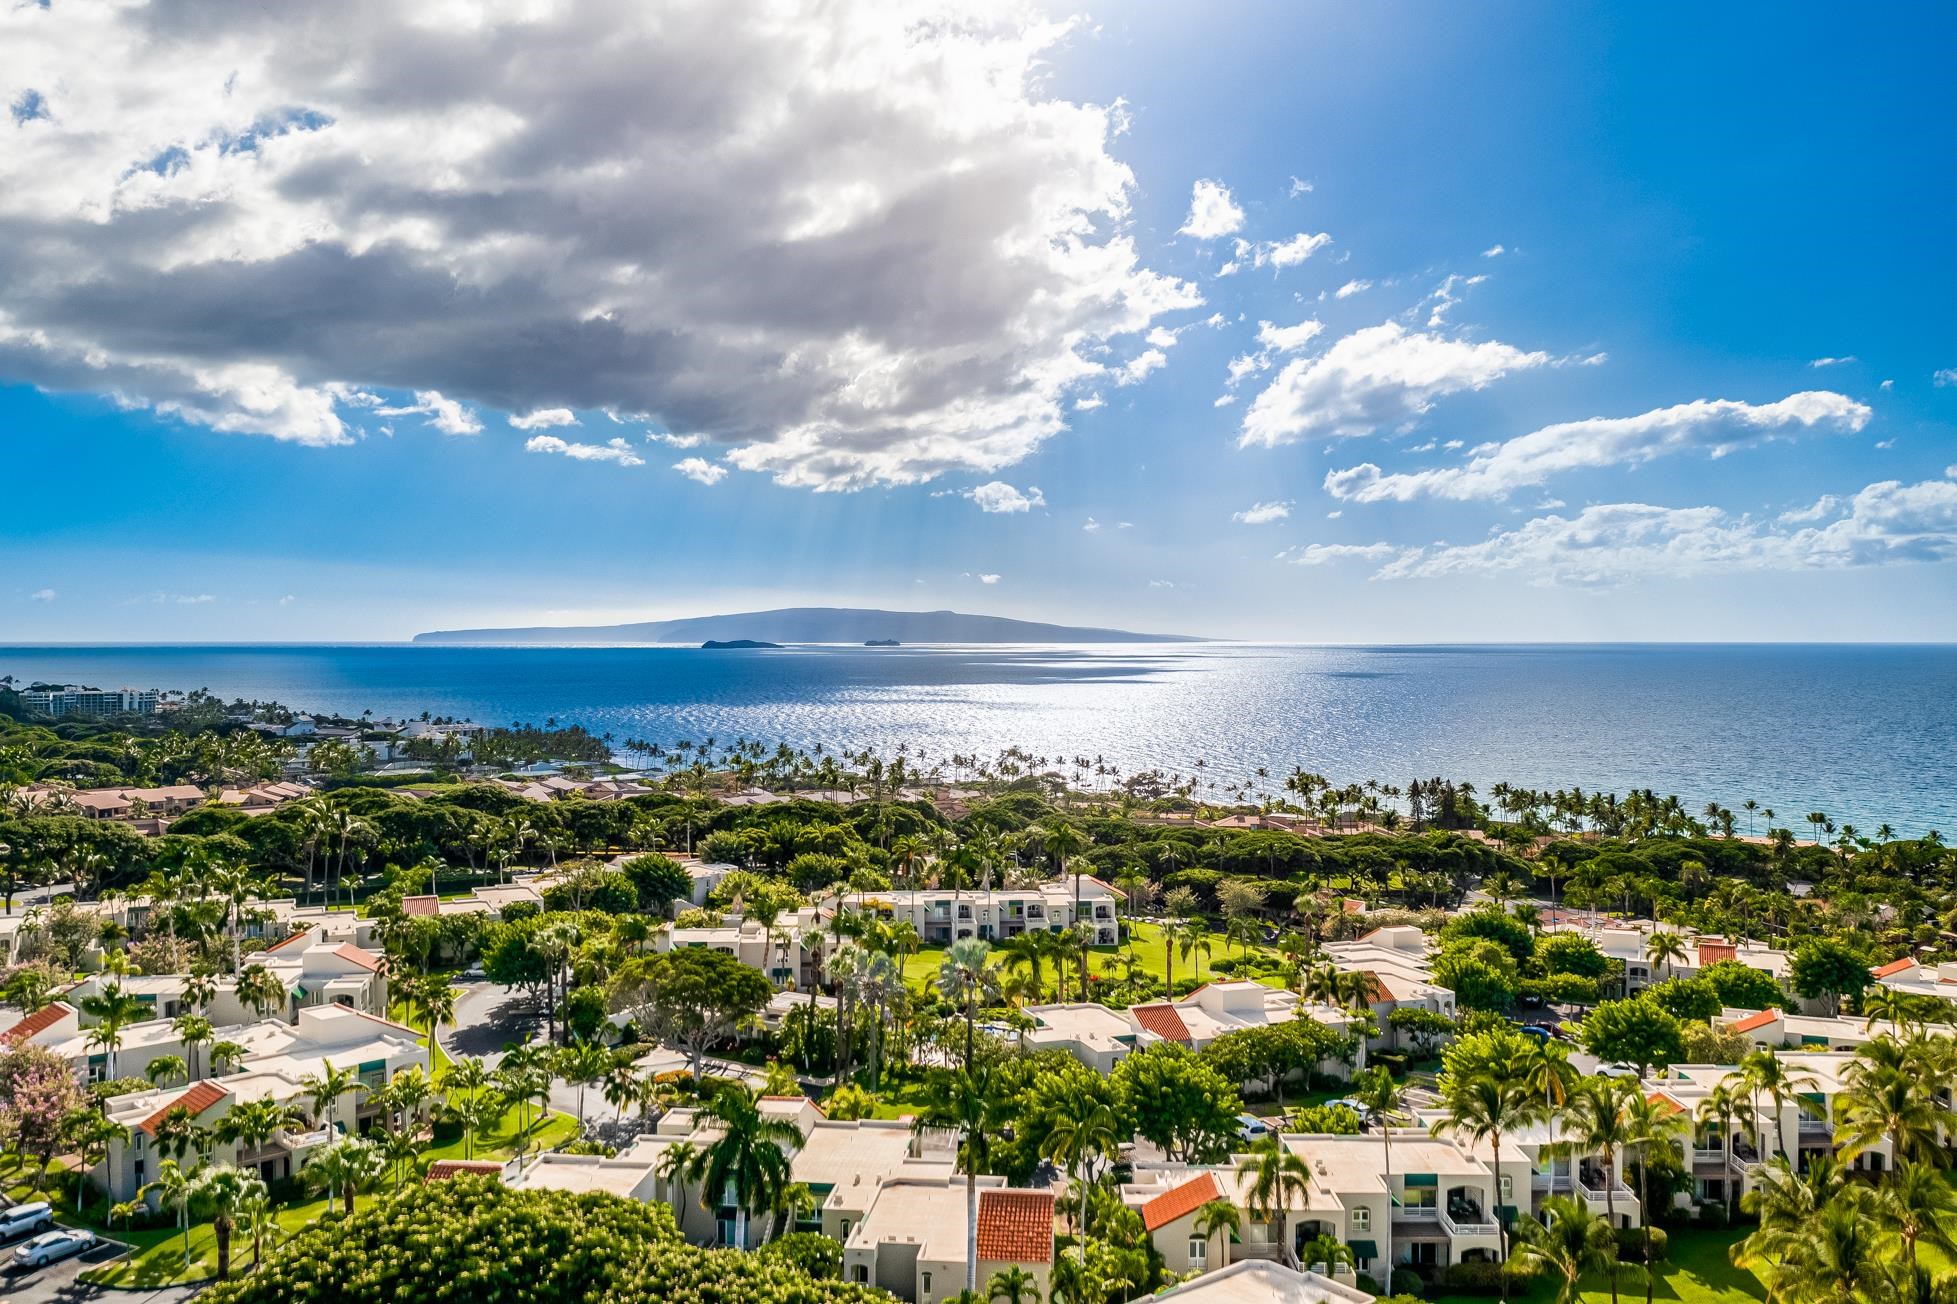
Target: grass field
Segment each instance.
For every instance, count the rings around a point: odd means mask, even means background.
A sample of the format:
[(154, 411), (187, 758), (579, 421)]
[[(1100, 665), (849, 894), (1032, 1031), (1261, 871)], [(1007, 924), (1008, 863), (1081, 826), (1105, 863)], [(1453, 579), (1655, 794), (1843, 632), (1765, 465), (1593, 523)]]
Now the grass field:
[[(1159, 980), (1166, 980), (1170, 971), (1169, 949), (1159, 926), (1145, 922), (1130, 925), (1132, 945), (1090, 947), (1089, 965), (1091, 974), (1118, 974), (1117, 958), (1132, 950), (1139, 970)], [(1243, 953), (1216, 934), (1211, 936), (1213, 951), (1208, 958), (1193, 954), (1186, 959), (1178, 953), (1174, 958), (1174, 975), (1179, 984), (1192, 979), (1206, 980), (1212, 977), (1208, 960), (1239, 956)], [(945, 956), (945, 947), (927, 947), (905, 958), (903, 971), (906, 983), (920, 990), (934, 980)], [(1279, 957), (1270, 947), (1251, 947), (1250, 955), (1272, 962)], [(1078, 977), (1071, 964), (1068, 969), (1070, 990)], [(1042, 972), (1044, 980), (1050, 984), (1053, 976), (1050, 966)], [(1276, 986), (1277, 979), (1259, 979)]]
[[(1668, 1260), (1659, 1264), (1652, 1299), (1680, 1304), (1748, 1304), (1766, 1299), (1766, 1286), (1752, 1271), (1733, 1267), (1728, 1256), (1729, 1247), (1744, 1235), (1744, 1229), (1729, 1231), (1693, 1230), (1672, 1233)], [(1619, 1267), (1617, 1285), (1620, 1304), (1641, 1304), (1647, 1284), (1642, 1267), (1629, 1264)], [(1581, 1283), (1580, 1304), (1611, 1304), (1609, 1279), (1594, 1273)], [(1544, 1279), (1527, 1294), (1516, 1297), (1515, 1304), (1551, 1304), (1556, 1295), (1556, 1284)]]

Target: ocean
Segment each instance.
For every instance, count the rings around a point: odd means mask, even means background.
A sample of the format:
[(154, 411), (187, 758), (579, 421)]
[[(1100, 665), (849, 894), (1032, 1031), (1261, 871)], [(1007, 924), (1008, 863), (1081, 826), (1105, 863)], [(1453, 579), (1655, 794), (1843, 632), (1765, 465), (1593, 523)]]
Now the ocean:
[(1957, 829), (1957, 647), (1850, 645), (1590, 645), (1314, 647), (1228, 644), (1037, 647), (804, 647), (736, 652), (673, 647), (459, 647), (398, 645), (0, 647), (0, 675), (97, 685), (193, 689), (344, 714), (461, 716), (490, 724), (572, 722), (622, 743), (749, 739), (837, 749), (908, 747), (913, 755), (990, 757), (1015, 744), (1043, 757), (1095, 757), (1127, 774), (1154, 767), (1225, 782), (1267, 771), (1270, 792), (1295, 765), (1345, 782), (1442, 776), (1533, 787), (1677, 794), (1693, 812), (1716, 800), (1749, 824), (1741, 804), (1750, 797), (1804, 836), (1809, 810), (1870, 833), (1886, 821), (1900, 833)]

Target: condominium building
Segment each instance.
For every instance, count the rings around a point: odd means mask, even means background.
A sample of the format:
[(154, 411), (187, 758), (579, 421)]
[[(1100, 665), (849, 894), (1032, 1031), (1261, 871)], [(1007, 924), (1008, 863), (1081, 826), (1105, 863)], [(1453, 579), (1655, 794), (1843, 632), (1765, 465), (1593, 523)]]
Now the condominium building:
[(56, 717), (104, 717), (122, 714), (155, 714), (162, 694), (156, 689), (137, 690), (128, 688), (105, 690), (67, 686), (62, 688), (24, 690), (20, 695), (25, 706), (30, 710)]
[[(1160, 1042), (1172, 1042), (1198, 1051), (1229, 1032), (1283, 1024), (1303, 1017), (1347, 1034), (1358, 1021), (1350, 1012), (1305, 1001), (1295, 993), (1248, 980), (1212, 981), (1173, 1001), (1153, 1002), (1118, 1011), (1093, 1003), (1062, 1003), (1027, 1007), (1024, 1011), (1037, 1025), (1023, 1036), (1031, 1049), (1064, 1049), (1089, 1067), (1106, 1073), (1135, 1050)], [(1322, 1072), (1342, 1077), (1355, 1066), (1364, 1067), (1364, 1050), (1359, 1047), (1354, 1061), (1330, 1060), (1320, 1066)]]
[[(903, 1300), (931, 1304), (960, 1295), (967, 1277), (968, 1190), (965, 1178), (949, 1174), (938, 1178), (899, 1177), (881, 1184), (865, 1216), (851, 1231), (844, 1245), (844, 1279), (878, 1287)], [(983, 1286), (995, 1273), (1014, 1266), (1027, 1273), (1041, 1298), (1048, 1292), (1054, 1255), (1055, 1195), (1049, 1190), (1009, 1189), (996, 1177), (979, 1177), (977, 1195), (977, 1281)]]
[[(906, 919), (916, 928), (926, 945), (944, 945), (967, 936), (998, 942), (1029, 932), (1070, 930), (1076, 920), (1074, 883), (1070, 879), (1028, 888), (954, 891), (941, 889), (896, 890), (859, 896), (852, 894), (838, 903), (842, 907), (872, 912), (888, 919)], [(1118, 940), (1115, 890), (1096, 878), (1081, 878), (1079, 919), (1093, 926), (1094, 945), (1114, 945)]]

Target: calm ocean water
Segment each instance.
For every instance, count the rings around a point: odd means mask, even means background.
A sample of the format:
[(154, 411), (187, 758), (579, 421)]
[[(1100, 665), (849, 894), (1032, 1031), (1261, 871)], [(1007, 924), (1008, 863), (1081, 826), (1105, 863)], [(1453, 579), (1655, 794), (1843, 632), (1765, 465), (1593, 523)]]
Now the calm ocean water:
[(1623, 792), (1636, 786), (1679, 795), (1695, 811), (1712, 799), (1736, 810), (1751, 797), (1805, 833), (1800, 816), (1817, 809), (1867, 832), (1886, 821), (1905, 833), (1938, 827), (1957, 835), (1957, 647), (1715, 646), (1312, 647), (1216, 645), (1026, 648), (796, 648), (768, 652), (662, 647), (307, 646), (0, 647), (0, 675), (104, 685), (195, 689), (347, 714), (464, 716), (488, 723), (556, 720), (655, 743), (733, 737), (844, 747), (909, 745), (934, 757), (956, 752), (989, 757), (1014, 743), (1046, 756), (1098, 755), (1127, 773), (1150, 766), (1236, 778), (1266, 766), (1275, 781), (1297, 764), (1345, 782), (1373, 777), (1396, 783), (1430, 775)]

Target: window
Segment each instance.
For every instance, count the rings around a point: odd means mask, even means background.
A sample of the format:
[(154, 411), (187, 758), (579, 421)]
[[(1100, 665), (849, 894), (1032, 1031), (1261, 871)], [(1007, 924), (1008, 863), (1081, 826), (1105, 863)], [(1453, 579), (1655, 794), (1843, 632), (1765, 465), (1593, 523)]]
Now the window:
[(1371, 1209), (1366, 1206), (1356, 1206), (1350, 1210), (1350, 1224), (1353, 1231), (1358, 1232), (1369, 1231)]
[(1206, 1237), (1190, 1236), (1188, 1244), (1188, 1258), (1191, 1265), (1200, 1267), (1206, 1266), (1207, 1257), (1208, 1241)]
[(842, 1220), (840, 1224), (840, 1240), (847, 1242), (849, 1236), (851, 1224), (848, 1220)]
[(1512, 1177), (1506, 1173), (1499, 1177), (1498, 1184), (1500, 1203), (1512, 1203)]
[(853, 1268), (853, 1280), (860, 1284), (867, 1284), (869, 1280), (869, 1273), (867, 1265), (859, 1264)]
[(931, 1272), (927, 1271), (922, 1274), (922, 1294), (927, 1297), (930, 1295), (932, 1288), (932, 1276)]

